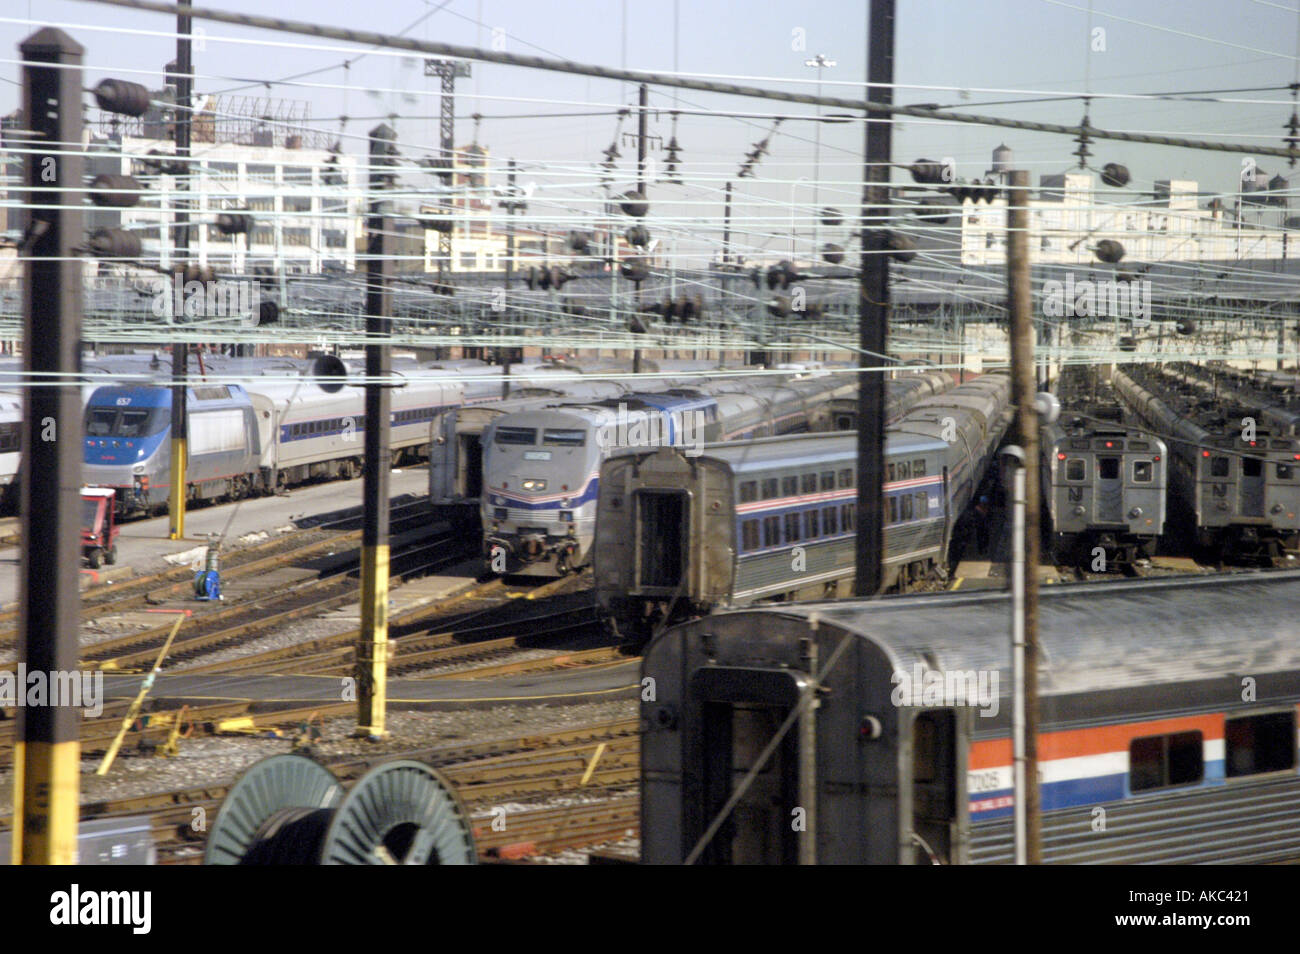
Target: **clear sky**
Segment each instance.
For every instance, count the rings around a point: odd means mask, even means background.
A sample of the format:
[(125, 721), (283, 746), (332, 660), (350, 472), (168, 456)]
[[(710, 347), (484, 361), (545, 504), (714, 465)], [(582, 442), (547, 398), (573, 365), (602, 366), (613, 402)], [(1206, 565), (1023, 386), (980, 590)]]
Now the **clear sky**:
[[(1080, 102), (1004, 104), (1046, 91), (1129, 93), (1271, 89), (1236, 93), (1207, 93), (1197, 102), (1095, 100), (1091, 119), (1096, 126), (1278, 144), (1291, 111), (1289, 85), (1297, 82), (1297, 0), (1126, 0), (1063, 0), (899, 0), (896, 66), (897, 102), (954, 104), (982, 113), (1076, 124), (1083, 113)], [(751, 77), (753, 85), (779, 86), (781, 80), (816, 78), (803, 60), (822, 52), (838, 63), (824, 73), (828, 94), (834, 81), (860, 83), (865, 79), (866, 0), (800, 3), (783, 0), (603, 0), (449, 0), (215, 0), (220, 8), (396, 33), (424, 17), (407, 35), (491, 47), (494, 37), (507, 50), (638, 69), (683, 71)], [(424, 77), (419, 58), (370, 53), (345, 72), (339, 64), (358, 53), (304, 48), (338, 44), (196, 21), (208, 34), (195, 54), (199, 92), (235, 91), (307, 100), (320, 127), (360, 137), (385, 114), (398, 112), (397, 130), (411, 155), (436, 142), (436, 80)], [(457, 142), (469, 141), (474, 111), (484, 114), (479, 138), (497, 158), (516, 157), (538, 176), (561, 168), (587, 182), (616, 128), (613, 116), (530, 119), (495, 118), (523, 113), (604, 111), (635, 101), (635, 91), (618, 83), (490, 65), (476, 65), (473, 79), (459, 81)], [(688, 187), (665, 187), (661, 199), (717, 223), (722, 182), (733, 175), (770, 121), (715, 115), (727, 111), (811, 113), (810, 109), (691, 92), (680, 95), (681, 108), (704, 107), (714, 115), (681, 117), (678, 133)], [(175, 26), (170, 17), (69, 0), (5, 0), (0, 16), (61, 24), (87, 47), (88, 87), (106, 74), (161, 83), (161, 66), (174, 56), (174, 38), (92, 30), (90, 26), (169, 33)], [(1075, 163), (1069, 138), (906, 120), (895, 135), (895, 160), (953, 156), (963, 177), (983, 174), (993, 147), (1005, 141), (1032, 175), (1066, 171)], [(786, 122), (760, 165), (758, 180), (744, 180), (737, 213), (759, 233), (754, 246), (784, 241), (760, 236), (789, 214), (792, 188), (802, 224), (810, 220), (814, 163), (814, 122)], [(1235, 191), (1242, 155), (1097, 142), (1092, 164), (1119, 161), (1130, 166), (1136, 190), (1149, 190), (1154, 179), (1192, 177), (1206, 191)], [(860, 194), (862, 125), (823, 125), (819, 203), (852, 204)], [(19, 67), (11, 61), (0, 69), (0, 107), (9, 112), (17, 104)], [(0, 47), (16, 60), (16, 44), (35, 28), (28, 23), (0, 22)], [(624, 143), (619, 185), (633, 177), (635, 147)], [(666, 111), (651, 122), (651, 132), (667, 139), (671, 126)], [(289, 48), (226, 42), (220, 38), (288, 42)], [(652, 103), (671, 109), (672, 91), (652, 91)], [(1285, 172), (1285, 161), (1264, 159), (1261, 169)], [(1262, 104), (1213, 102), (1227, 98), (1270, 101)], [(275, 81), (320, 68), (295, 83)], [(346, 148), (360, 153), (361, 139), (350, 139)], [(862, 88), (849, 86), (841, 93), (860, 97)], [(356, 117), (341, 131), (339, 116)]]

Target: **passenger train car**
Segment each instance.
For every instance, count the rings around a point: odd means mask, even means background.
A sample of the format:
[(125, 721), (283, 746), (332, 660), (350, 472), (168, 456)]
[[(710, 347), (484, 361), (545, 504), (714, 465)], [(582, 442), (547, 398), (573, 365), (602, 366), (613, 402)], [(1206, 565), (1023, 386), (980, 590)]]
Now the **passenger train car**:
[(1085, 415), (1067, 409), (1056, 423), (1044, 426), (1040, 433), (1041, 485), (1048, 531), (1052, 534), (1053, 549), (1063, 558), (1079, 564), (1095, 565), (1094, 552), (1100, 547), (1106, 565), (1130, 563), (1153, 554), (1165, 524), (1169, 462), (1166, 443), (1146, 430), (1125, 425), (1119, 408), (1088, 405), (1078, 409), (1089, 413)]
[[(641, 739), (641, 856), (644, 864), (772, 864), (999, 864), (1013, 861), (1012, 669), (1005, 592), (955, 593), (791, 605), (716, 614), (668, 629), (647, 647), (642, 664)], [(1040, 677), (1038, 749), (1044, 859), (1050, 863), (1267, 863), (1300, 861), (1300, 775), (1296, 724), (1300, 701), (1300, 571), (1048, 586), (1040, 594), (1039, 631), (1045, 668)], [(704, 836), (733, 795), (738, 799), (712, 839)]]
[(1272, 432), (1262, 421), (1256, 421), (1252, 432), (1243, 425), (1247, 418), (1254, 419), (1254, 411), (1228, 402), (1163, 386), (1158, 377), (1133, 366), (1113, 372), (1114, 387), (1145, 426), (1167, 439), (1171, 464), (1169, 471), (1170, 485), (1195, 528), (1196, 543), (1223, 555), (1254, 558), (1279, 556), (1282, 548), (1294, 549), (1300, 541), (1300, 440)]
[[(696, 458), (674, 448), (621, 451), (602, 466), (593, 564), (597, 602), (622, 637), (642, 642), (656, 625), (709, 612), (712, 608), (760, 601), (817, 598), (850, 592), (855, 570), (857, 433), (839, 432), (707, 445)], [(1006, 375), (988, 375), (946, 393), (922, 399), (897, 419), (886, 433), (884, 588), (905, 588), (915, 581), (946, 577), (949, 549), (955, 528), (985, 476), (1010, 420), (1010, 383)]]

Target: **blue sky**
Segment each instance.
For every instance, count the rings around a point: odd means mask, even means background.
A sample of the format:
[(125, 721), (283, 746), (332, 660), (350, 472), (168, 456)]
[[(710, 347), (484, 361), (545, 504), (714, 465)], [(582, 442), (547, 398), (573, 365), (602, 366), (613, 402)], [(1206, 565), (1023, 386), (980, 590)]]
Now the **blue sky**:
[[(1100, 1), (1090, 16), (1087, 0), (1014, 0), (1006, 3), (899, 0), (897, 82), (959, 90), (899, 89), (896, 102), (961, 104), (973, 112), (1075, 124), (1083, 113), (1079, 102), (977, 106), (1030, 96), (979, 89), (1137, 93), (1280, 87), (1271, 91), (1218, 94), (1273, 104), (1096, 101), (1091, 112), (1093, 125), (1278, 144), (1291, 109), (1286, 87), (1296, 81), (1297, 0)], [(499, 29), (507, 50), (651, 70), (671, 70), (675, 53), (682, 71), (757, 77), (754, 86), (816, 77), (802, 62), (820, 51), (838, 61), (825, 79), (856, 82), (864, 80), (866, 1), (794, 3), (783, 0), (694, 0), (679, 3), (675, 30), (673, 0), (525, 3), (512, 0), (452, 0), (407, 35), (487, 47)], [(477, 64), (474, 78), (459, 85), (458, 115), (485, 114), (480, 136), (498, 158), (516, 156), (541, 174), (547, 168), (589, 169), (614, 135), (614, 118), (497, 119), (501, 114), (599, 110), (634, 101), (635, 92), (618, 83)], [(359, 137), (386, 113), (399, 112), (398, 134), (414, 151), (435, 141), (437, 98), (417, 59), (370, 54), (350, 70), (350, 91), (282, 83), (247, 91), (309, 101), (322, 128), (340, 130), (339, 115), (355, 116), (345, 131)], [(60, 23), (87, 47), (88, 87), (106, 74), (142, 80), (124, 69), (160, 70), (175, 51), (171, 38), (97, 32), (88, 26), (167, 32), (175, 22), (169, 17), (68, 0), (8, 0), (0, 16)], [(195, 52), (200, 91), (209, 92), (274, 81), (306, 70), (334, 67), (301, 82), (343, 85), (345, 53), (300, 48), (333, 44), (206, 23), (206, 49)], [(895, 135), (895, 159), (953, 156), (963, 177), (982, 174), (992, 148), (1004, 140), (1035, 176), (1072, 167), (1074, 143), (1063, 137), (907, 120)], [(770, 123), (765, 119), (682, 116), (678, 133), (688, 176), (709, 184), (672, 193), (669, 200), (717, 219), (721, 186)], [(1153, 179), (1196, 178), (1204, 191), (1235, 189), (1241, 155), (1098, 142), (1092, 164), (1122, 161), (1132, 170), (1135, 189), (1150, 189)], [(395, 33), (441, 3), (427, 0), (375, 0), (366, 4), (336, 0), (218, 0), (219, 7)], [(773, 140), (770, 154), (742, 190), (756, 202), (788, 203), (792, 188), (798, 202), (812, 207), (806, 177), (813, 176), (813, 122), (788, 122)], [(860, 192), (861, 125), (823, 125), (820, 202), (852, 203)], [(716, 111), (771, 112), (770, 103), (685, 92), (680, 102)], [(18, 65), (8, 62), (1, 71), (0, 106), (7, 112), (17, 104)], [(0, 22), (0, 46), (15, 60), (17, 44), (34, 26)], [(756, 205), (744, 213), (762, 230), (784, 213)], [(220, 42), (217, 37), (288, 41), (292, 48), (258, 47)], [(632, 178), (634, 147), (624, 144), (620, 180)], [(667, 112), (651, 123), (651, 132), (668, 138)], [(651, 102), (671, 109), (672, 91), (654, 91)], [(468, 141), (473, 124), (465, 117), (458, 124), (458, 142)], [(1259, 165), (1270, 173), (1286, 170), (1284, 161), (1264, 159)], [(796, 29), (804, 32), (805, 49), (792, 49)], [(407, 92), (369, 95), (363, 90), (389, 87)], [(519, 102), (518, 97), (555, 101), (556, 105)]]

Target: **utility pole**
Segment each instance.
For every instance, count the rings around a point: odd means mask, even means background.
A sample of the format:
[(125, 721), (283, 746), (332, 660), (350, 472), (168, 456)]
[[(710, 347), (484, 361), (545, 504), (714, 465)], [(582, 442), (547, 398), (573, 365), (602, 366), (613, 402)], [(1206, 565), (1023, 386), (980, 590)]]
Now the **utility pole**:
[[(190, 0), (180, 0), (177, 21), (176, 99), (174, 132), (176, 163), (183, 173), (176, 182), (175, 199), (175, 248), (174, 281), (178, 287), (172, 301), (182, 301), (189, 246), (189, 225), (188, 202), (179, 198), (180, 191), (187, 189), (190, 168), (192, 81)], [(187, 446), (187, 382), (188, 345), (183, 339), (172, 343), (172, 389), (169, 503), (169, 539), (179, 540), (185, 537)], [(173, 323), (182, 316), (173, 315)]]
[[(82, 265), (84, 161), (79, 152), (82, 135), (83, 48), (63, 31), (45, 27), (20, 44), (23, 61), (22, 117), (32, 132), (25, 167), (29, 220), (23, 241), (25, 338), (24, 363), (27, 381), (52, 381), (54, 386), (26, 386), (22, 433), (24, 472), (21, 476), (22, 545), (19, 661), (31, 672), (77, 674), (81, 617), (79, 592), (81, 449), (81, 402), (75, 376), (80, 370), (81, 328), (83, 304)], [(14, 864), (73, 864), (75, 859), (79, 808), (79, 710), (52, 698), (47, 704), (18, 707), (14, 772)]]
[[(874, 596), (882, 586), (883, 527), (882, 523), (885, 393), (885, 374), (873, 370), (868, 353), (888, 355), (889, 290), (886, 227), (890, 214), (888, 189), (891, 155), (891, 122), (889, 113), (868, 111), (866, 127), (860, 292), (858, 436), (858, 465), (855, 596)], [(868, 82), (866, 100), (892, 105), (895, 10), (895, 0), (871, 0), (867, 55)]]
[(366, 368), (364, 438), (365, 444), (361, 581), (361, 630), (357, 651), (358, 723), (356, 735), (373, 739), (385, 736), (388, 632), (390, 434), (391, 393), (387, 381), (391, 374), (391, 354), (389, 348), (392, 263), (387, 251), (391, 224), (389, 203), (381, 196), (390, 183), (385, 167), (393, 164), (396, 132), (383, 123), (370, 131), (370, 213), (367, 221)]
[[(639, 88), (638, 141), (638, 190), (644, 199), (648, 200), (648, 185), (646, 179), (647, 122), (648, 87), (642, 83)], [(642, 358), (641, 349), (638, 345), (633, 352), (633, 374), (640, 374), (642, 370)], [(636, 280), (636, 299), (635, 306), (637, 313), (641, 313), (641, 281)], [(617, 248), (617, 234), (613, 238)]]
[[(454, 101), (455, 79), (471, 77), (471, 65), (464, 62), (429, 58), (424, 61), (424, 76), (436, 76), (440, 78), (440, 154), (437, 172), (442, 179), (445, 190), (450, 190), (454, 180)], [(452, 231), (439, 231), (439, 280), (443, 281), (451, 267)], [(452, 214), (449, 208), (448, 215)]]
[[(511, 159), (508, 164), (507, 195), (504, 205), (507, 211), (507, 255), (505, 267), (505, 316), (510, 317), (509, 298), (511, 289), (515, 251), (515, 232), (514, 217), (521, 204), (516, 197), (516, 175), (517, 169), (515, 160)], [(509, 375), (511, 363), (511, 349), (506, 347), (503, 363), (503, 399), (509, 395)]]
[(1028, 199), (1030, 172), (1019, 169), (1010, 173), (1007, 226), (1007, 255), (1012, 383), (1012, 402), (1016, 409), (1016, 440), (1024, 455), (1022, 464), (1024, 496), (1023, 543), (1024, 570), (1023, 603), (1024, 794), (1025, 853), (1027, 864), (1042, 864), (1040, 805), (1037, 764), (1038, 710), (1038, 569), (1040, 553), (1039, 534), (1039, 413), (1036, 407), (1034, 341), (1028, 241), (1029, 224)]

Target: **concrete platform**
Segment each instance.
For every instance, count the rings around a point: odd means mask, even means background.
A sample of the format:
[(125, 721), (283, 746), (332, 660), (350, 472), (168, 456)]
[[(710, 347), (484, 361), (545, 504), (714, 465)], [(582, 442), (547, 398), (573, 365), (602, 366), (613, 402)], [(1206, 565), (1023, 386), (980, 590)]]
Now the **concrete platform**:
[[(390, 590), (389, 611), (390, 619), (417, 608), (467, 591), (476, 585), (477, 580), (473, 576), (457, 575), (436, 575), (416, 579)], [(355, 623), (360, 623), (360, 603), (352, 603), (319, 618), (327, 620), (340, 620)]]
[[(190, 562), (176, 559), (190, 550), (201, 555), (211, 533), (222, 537), (227, 551), (237, 548), (239, 539), (254, 533), (273, 537), (319, 520), (322, 515), (362, 505), (362, 480), (349, 481), (338, 480), (303, 486), (284, 496), (253, 498), (234, 503), (190, 509), (186, 515), (186, 539), (168, 540), (169, 522), (168, 516), (123, 522), (118, 543), (118, 564), (95, 571), (99, 582), (152, 573)], [(405, 467), (391, 472), (390, 494), (394, 499), (405, 495), (427, 497), (429, 472), (425, 466)], [(17, 600), (22, 551), (17, 547), (0, 551), (0, 605), (7, 605)], [(82, 573), (83, 587), (95, 579), (87, 573)]]
[[(1009, 569), (1006, 563), (987, 560), (964, 560), (958, 566), (953, 576), (953, 583), (948, 589), (1004, 589), (1008, 587), (1010, 578)], [(1040, 584), (1049, 584), (1058, 581), (1058, 570), (1051, 563), (1038, 565), (1038, 576)]]

